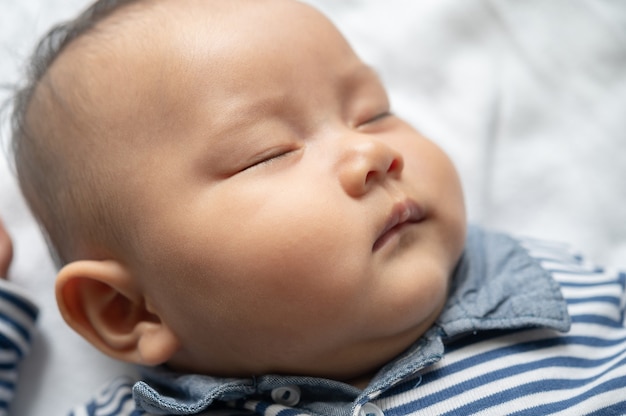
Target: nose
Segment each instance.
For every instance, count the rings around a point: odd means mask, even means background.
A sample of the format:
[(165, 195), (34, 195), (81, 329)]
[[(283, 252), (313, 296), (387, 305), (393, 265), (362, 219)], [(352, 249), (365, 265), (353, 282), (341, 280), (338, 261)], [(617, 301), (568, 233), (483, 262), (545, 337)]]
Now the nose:
[(339, 162), (339, 178), (341, 185), (347, 194), (353, 197), (359, 197), (367, 193), (375, 184), (379, 184), (391, 178), (399, 178), (404, 166), (404, 161), (401, 154), (384, 142), (372, 137), (364, 135), (353, 135), (344, 139), (342, 153)]

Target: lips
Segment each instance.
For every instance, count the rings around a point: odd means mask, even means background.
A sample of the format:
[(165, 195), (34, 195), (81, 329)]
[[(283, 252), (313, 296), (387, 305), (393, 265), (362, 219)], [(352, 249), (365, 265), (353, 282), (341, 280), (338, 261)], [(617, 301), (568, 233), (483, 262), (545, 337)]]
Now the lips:
[(409, 199), (396, 203), (392, 208), (391, 212), (380, 232), (373, 246), (373, 251), (376, 251), (386, 244), (391, 238), (407, 225), (417, 223), (422, 221), (424, 217), (424, 211), (415, 201)]

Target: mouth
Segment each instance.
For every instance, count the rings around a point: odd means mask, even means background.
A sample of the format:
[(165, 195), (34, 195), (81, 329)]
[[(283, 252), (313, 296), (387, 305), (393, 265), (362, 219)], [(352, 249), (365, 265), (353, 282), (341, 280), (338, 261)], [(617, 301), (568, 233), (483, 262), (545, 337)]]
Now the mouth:
[(422, 207), (412, 200), (408, 199), (394, 204), (394, 205), (384, 225), (378, 234), (378, 236), (373, 245), (372, 251), (377, 251), (391, 239), (399, 233), (402, 229), (408, 225), (418, 223), (423, 220), (425, 215)]

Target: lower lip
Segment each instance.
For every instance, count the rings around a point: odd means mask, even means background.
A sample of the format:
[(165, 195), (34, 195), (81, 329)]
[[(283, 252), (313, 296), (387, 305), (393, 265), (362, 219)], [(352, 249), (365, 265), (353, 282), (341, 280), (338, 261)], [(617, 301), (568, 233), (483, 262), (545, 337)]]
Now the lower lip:
[(380, 237), (378, 238), (373, 247), (373, 252), (378, 250), (392, 241), (397, 239), (398, 235), (402, 230), (408, 226), (418, 224), (415, 222), (407, 222), (396, 225)]

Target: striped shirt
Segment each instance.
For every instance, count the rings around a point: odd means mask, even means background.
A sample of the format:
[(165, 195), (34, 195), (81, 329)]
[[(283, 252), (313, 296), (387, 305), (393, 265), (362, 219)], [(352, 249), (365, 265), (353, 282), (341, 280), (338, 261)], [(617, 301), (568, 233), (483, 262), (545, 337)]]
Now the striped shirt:
[(32, 338), (38, 313), (37, 307), (18, 289), (4, 279), (0, 279), (0, 416), (8, 415), (10, 404), (14, 394), (18, 377), (18, 365), (22, 358), (28, 354), (32, 342)]
[(406, 352), (380, 370), (364, 391), (336, 381), (305, 377), (265, 376), (254, 379), (222, 379), (197, 375), (170, 374), (158, 369), (147, 373), (143, 381), (118, 380), (86, 406), (76, 409), (72, 415), (131, 415), (176, 414), (227, 415), (257, 414), (271, 416), (320, 415), (330, 416), (461, 415), (626, 415), (626, 274), (597, 267), (562, 245), (527, 239), (517, 239), (472, 228), (464, 254), (455, 273), (449, 300), (438, 322)]

